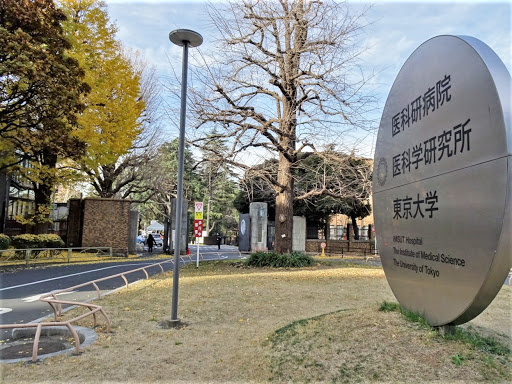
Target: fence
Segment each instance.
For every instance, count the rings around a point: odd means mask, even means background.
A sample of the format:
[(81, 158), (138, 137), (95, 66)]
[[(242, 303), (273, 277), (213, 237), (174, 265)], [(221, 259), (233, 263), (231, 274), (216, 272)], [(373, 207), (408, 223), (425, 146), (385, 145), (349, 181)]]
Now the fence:
[(47, 261), (66, 262), (70, 263), (73, 256), (73, 251), (78, 251), (80, 255), (93, 253), (97, 256), (106, 256), (113, 257), (112, 247), (80, 247), (78, 248), (41, 248), (19, 249), (14, 249), (0, 250), (0, 260), (2, 263), (13, 264), (18, 264), (23, 261), (25, 262), (25, 266), (28, 266), (30, 262), (42, 261), (43, 260)]
[(308, 239), (306, 242), (306, 252), (315, 253), (322, 253), (322, 243), (325, 243), (324, 253), (331, 255), (343, 255), (347, 253), (354, 253), (366, 256), (372, 254), (378, 254), (375, 244), (373, 240), (350, 240), (352, 241), (344, 240), (314, 240)]

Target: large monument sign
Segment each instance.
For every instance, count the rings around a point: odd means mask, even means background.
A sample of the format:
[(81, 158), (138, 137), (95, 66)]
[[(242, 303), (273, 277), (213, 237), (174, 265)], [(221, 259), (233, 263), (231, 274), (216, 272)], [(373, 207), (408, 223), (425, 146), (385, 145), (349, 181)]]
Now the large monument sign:
[(391, 288), (402, 306), (423, 315), (431, 325), (461, 324), (477, 316), (490, 304), (502, 286), (512, 263), (512, 208), (512, 175), (511, 78), (505, 66), (494, 52), (480, 40), (465, 36), (438, 36), (427, 41), (414, 51), (400, 71), (392, 87), (382, 115), (374, 159), (373, 200), (378, 243), (384, 270)]

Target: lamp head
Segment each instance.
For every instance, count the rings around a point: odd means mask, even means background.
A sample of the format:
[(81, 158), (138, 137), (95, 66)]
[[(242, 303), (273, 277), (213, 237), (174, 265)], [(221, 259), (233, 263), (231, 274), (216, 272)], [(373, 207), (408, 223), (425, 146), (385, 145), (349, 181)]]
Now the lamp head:
[(169, 38), (171, 42), (179, 46), (184, 46), (186, 41), (190, 47), (196, 47), (201, 45), (203, 41), (202, 36), (198, 33), (194, 31), (187, 29), (179, 29), (169, 32)]

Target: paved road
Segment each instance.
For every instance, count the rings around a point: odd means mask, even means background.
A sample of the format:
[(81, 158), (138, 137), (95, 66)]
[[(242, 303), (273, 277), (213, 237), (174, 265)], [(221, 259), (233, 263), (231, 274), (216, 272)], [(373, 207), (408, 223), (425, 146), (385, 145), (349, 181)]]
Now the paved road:
[[(163, 271), (169, 271), (173, 269), (172, 257), (154, 259), (162, 251), (156, 250), (153, 256), (141, 250), (138, 259), (90, 264), (71, 264), (26, 269), (0, 274), (0, 324), (25, 323), (34, 321), (52, 314), (50, 306), (38, 300), (40, 296), (49, 292), (60, 290), (94, 280), (162, 262)], [(200, 253), (203, 259), (236, 258), (241, 257), (235, 247), (223, 246), (219, 252), (216, 246), (200, 246)], [(85, 301), (98, 297), (95, 289), (90, 285), (72, 292), (59, 295), (61, 299), (77, 301)], [(122, 277), (118, 277), (97, 284), (103, 294), (126, 285)], [(146, 278), (143, 270), (125, 276), (129, 283)], [(156, 266), (147, 269), (149, 276), (161, 273), (161, 268)], [(11, 330), (1, 330), (0, 339), (8, 338)], [(195, 263), (195, 255), (196, 246), (191, 246), (192, 255)], [(190, 262), (187, 256), (184, 261)]]

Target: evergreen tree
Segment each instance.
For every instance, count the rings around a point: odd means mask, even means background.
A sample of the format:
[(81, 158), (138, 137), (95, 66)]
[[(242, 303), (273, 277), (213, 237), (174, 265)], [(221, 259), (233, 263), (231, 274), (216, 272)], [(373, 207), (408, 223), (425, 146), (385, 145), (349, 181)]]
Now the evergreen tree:
[[(172, 142), (161, 145), (156, 156), (141, 170), (145, 175), (144, 179), (147, 186), (147, 191), (143, 194), (135, 194), (135, 198), (139, 203), (137, 208), (144, 220), (148, 222), (152, 219), (156, 218), (160, 220), (167, 218), (171, 219), (170, 204), (171, 199), (177, 197), (178, 153), (179, 144), (178, 139), (174, 139)], [(202, 185), (200, 177), (197, 173), (195, 166), (196, 162), (188, 145), (185, 145), (184, 160), (183, 198), (192, 202), (202, 200)]]
[[(371, 207), (369, 203), (372, 169), (372, 160), (357, 157), (337, 152), (332, 145), (327, 151), (309, 156), (294, 170), (294, 182), (296, 189), (296, 194), (293, 206), (293, 215), (305, 216), (310, 224), (316, 224), (325, 230), (329, 217), (334, 214), (344, 214), (352, 219), (356, 241), (359, 237), (356, 219), (368, 216), (371, 212)], [(272, 178), (277, 177), (278, 164), (276, 160), (268, 160), (247, 170), (241, 183), (241, 190), (235, 200), (235, 205), (240, 212), (248, 212), (250, 202), (259, 201), (269, 203), (269, 217), (274, 212), (276, 203), (275, 194), (272, 184)]]
[(206, 209), (205, 216), (205, 224), (204, 228), (207, 233), (225, 233), (237, 231), (238, 215), (233, 203), (236, 196), (236, 185), (232, 178), (233, 174), (229, 166), (224, 160), (223, 156), (227, 151), (224, 138), (223, 140), (214, 129), (209, 136), (209, 138), (202, 149), (203, 157), (199, 167), (202, 183), (204, 184), (203, 193), (203, 197)]

